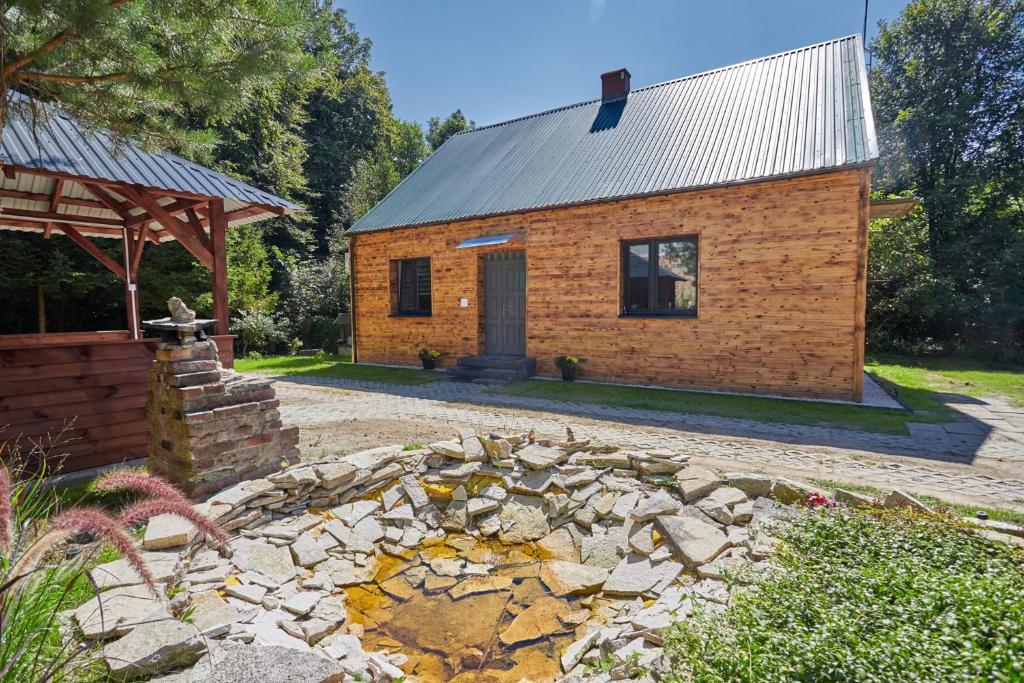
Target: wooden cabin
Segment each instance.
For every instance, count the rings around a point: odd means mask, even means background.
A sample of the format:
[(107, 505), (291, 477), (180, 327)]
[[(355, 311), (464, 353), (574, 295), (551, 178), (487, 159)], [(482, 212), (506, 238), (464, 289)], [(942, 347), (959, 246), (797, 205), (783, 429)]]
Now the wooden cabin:
[[(146, 457), (148, 375), (159, 339), (145, 339), (139, 318), (137, 275), (145, 245), (176, 240), (211, 273), (216, 341), (222, 363), (231, 368), (233, 355), (227, 295), (226, 231), (232, 227), (300, 210), (299, 206), (174, 155), (146, 152), (100, 131), (89, 131), (63, 112), (46, 109), (44, 118), (34, 119), (23, 98), (15, 94), (3, 136), (0, 185), (0, 229), (38, 233), (48, 240), (71, 240), (125, 283), (124, 328), (118, 330), (0, 335), (0, 444), (18, 442), (23, 453), (37, 444), (54, 459), (62, 459), (64, 473)], [(98, 248), (103, 240), (118, 246), (115, 250)]]
[(354, 355), (357, 362), (415, 365), (422, 346), (442, 351), (441, 364), (462, 377), (559, 376), (553, 358), (565, 354), (583, 357), (580, 379), (674, 387), (860, 401), (863, 389), (866, 248), (871, 168), (878, 154), (860, 37), (847, 37), (651, 86), (630, 89), (630, 73), (624, 68), (601, 75), (601, 98), (456, 134), (349, 230), (354, 298)]

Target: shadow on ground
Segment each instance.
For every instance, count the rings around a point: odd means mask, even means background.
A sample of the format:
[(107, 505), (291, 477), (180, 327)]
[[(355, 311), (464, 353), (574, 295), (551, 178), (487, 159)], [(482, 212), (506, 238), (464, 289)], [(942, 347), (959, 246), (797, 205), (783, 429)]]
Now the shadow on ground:
[[(492, 393), (484, 386), (443, 380), (412, 386), (287, 374), (271, 375), (277, 379), (303, 385), (334, 388), (357, 392), (368, 392), (444, 404), (452, 407), (491, 408), (534, 411), (582, 420), (595, 420), (619, 426), (654, 427), (660, 429), (720, 436), (762, 439), (795, 446), (817, 446), (858, 450), (890, 456), (905, 456), (949, 463), (973, 464), (993, 431), (990, 425), (960, 410), (958, 406), (985, 406), (984, 402), (968, 396), (933, 393), (951, 408), (955, 421), (943, 424), (908, 423), (909, 435), (897, 435), (831, 427), (756, 421), (754, 420), (580, 403)], [(405, 414), (402, 406), (397, 405), (391, 418), (431, 420), (430, 414)], [(1017, 444), (1024, 458), (1024, 440)]]

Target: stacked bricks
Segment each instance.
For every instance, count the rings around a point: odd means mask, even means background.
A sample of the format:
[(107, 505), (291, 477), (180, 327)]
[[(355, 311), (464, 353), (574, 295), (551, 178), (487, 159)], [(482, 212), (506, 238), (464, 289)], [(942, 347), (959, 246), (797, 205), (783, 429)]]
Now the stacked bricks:
[(147, 413), (149, 428), (149, 470), (168, 478), (191, 497), (202, 497), (244, 480), (260, 478), (298, 461), (298, 427), (282, 427), (272, 380), (246, 377), (221, 367), (215, 343), (209, 340), (182, 344), (164, 342), (158, 347), (149, 378)]

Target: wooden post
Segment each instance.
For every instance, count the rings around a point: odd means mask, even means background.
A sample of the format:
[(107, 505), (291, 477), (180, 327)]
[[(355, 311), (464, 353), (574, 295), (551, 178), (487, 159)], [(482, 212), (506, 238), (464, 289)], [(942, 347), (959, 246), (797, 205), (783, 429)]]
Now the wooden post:
[(122, 235), (125, 291), (126, 313), (127, 325), (133, 340), (141, 339), (140, 309), (137, 287), (135, 280), (135, 273), (132, 268), (132, 256), (133, 252), (132, 233), (128, 228), (122, 228)]
[(228, 286), (227, 282), (226, 239), (227, 222), (225, 216), (223, 198), (212, 198), (209, 202), (209, 215), (211, 248), (213, 264), (212, 272), (213, 288), (213, 316), (217, 321), (215, 329), (217, 335), (229, 335)]
[(38, 324), (38, 334), (46, 334), (46, 307), (45, 294), (43, 285), (39, 284), (37, 287), (37, 302)]

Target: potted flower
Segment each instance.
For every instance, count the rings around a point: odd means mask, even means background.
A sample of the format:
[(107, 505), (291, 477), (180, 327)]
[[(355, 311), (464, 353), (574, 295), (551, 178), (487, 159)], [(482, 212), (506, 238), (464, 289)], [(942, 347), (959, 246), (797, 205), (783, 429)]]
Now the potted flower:
[(579, 357), (563, 355), (555, 358), (554, 362), (561, 371), (563, 381), (574, 381), (577, 369), (582, 360)]
[(443, 354), (435, 349), (429, 348), (422, 348), (419, 353), (419, 357), (422, 363), (423, 368), (428, 370), (436, 368), (436, 359)]

